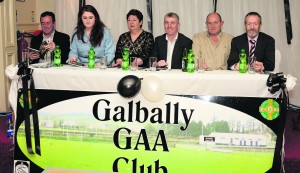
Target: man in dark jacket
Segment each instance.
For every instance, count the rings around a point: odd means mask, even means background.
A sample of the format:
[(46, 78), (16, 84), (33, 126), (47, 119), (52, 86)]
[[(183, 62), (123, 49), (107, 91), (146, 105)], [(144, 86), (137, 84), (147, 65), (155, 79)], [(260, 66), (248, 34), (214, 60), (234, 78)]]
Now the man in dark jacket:
[(157, 58), (158, 64), (157, 62), (158, 67), (166, 67), (169, 69), (181, 69), (182, 67), (182, 57), (185, 50), (186, 49), (187, 51), (192, 48), (192, 40), (177, 31), (180, 29), (179, 16), (175, 13), (169, 12), (171, 13), (166, 14), (164, 18), (164, 28), (166, 33), (162, 35), (155, 38), (155, 42), (153, 51), (152, 56)]
[(41, 14), (40, 19), (41, 26), (42, 30), (42, 32), (36, 36), (32, 36), (30, 47), (37, 50), (40, 50), (40, 54), (33, 51), (30, 51), (29, 56), (30, 61), (31, 59), (31, 63), (36, 63), (40, 62), (40, 58), (44, 55), (45, 50), (52, 52), (58, 44), (61, 50), (61, 63), (66, 63), (70, 49), (70, 38), (67, 34), (59, 32), (55, 30), (56, 23), (55, 16), (53, 12), (46, 11)]
[(256, 56), (255, 67), (256, 72), (268, 71), (273, 71), (275, 66), (275, 39), (270, 36), (262, 32), (260, 32), (260, 28), (262, 24), (261, 17), (257, 12), (249, 12), (245, 17), (245, 23), (246, 33), (243, 34), (232, 39), (231, 45), (231, 49), (228, 61), (227, 60), (228, 65), (228, 69), (235, 70), (239, 70), (239, 64), (238, 66), (240, 49), (244, 49), (248, 56), (247, 57)]

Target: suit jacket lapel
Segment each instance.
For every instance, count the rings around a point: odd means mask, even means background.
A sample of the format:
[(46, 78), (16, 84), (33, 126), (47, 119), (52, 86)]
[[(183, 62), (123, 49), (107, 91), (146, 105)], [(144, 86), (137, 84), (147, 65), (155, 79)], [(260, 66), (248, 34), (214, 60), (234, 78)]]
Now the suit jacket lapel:
[(172, 62), (174, 58), (175, 60), (175, 56), (176, 58), (180, 53), (180, 48), (181, 44), (180, 40), (181, 42), (180, 35), (178, 32), (178, 37), (175, 43), (174, 48), (172, 55)]
[(160, 58), (163, 58), (166, 62), (167, 58), (167, 45), (168, 43), (166, 39), (166, 34), (164, 34), (162, 40), (162, 44), (160, 49), (163, 50), (162, 54), (164, 56)]
[(53, 42), (57, 42), (57, 38), (58, 40), (57, 35), (56, 33), (57, 33), (56, 29), (53, 37)]
[(261, 33), (259, 33), (259, 34), (256, 45), (255, 49), (255, 53), (254, 53), (259, 59), (261, 55), (257, 55), (258, 52), (262, 52), (261, 49), (262, 49), (263, 41), (263, 37)]
[(247, 55), (249, 55), (249, 46), (247, 34), (245, 32), (243, 42), (241, 44), (242, 48), (244, 48)]

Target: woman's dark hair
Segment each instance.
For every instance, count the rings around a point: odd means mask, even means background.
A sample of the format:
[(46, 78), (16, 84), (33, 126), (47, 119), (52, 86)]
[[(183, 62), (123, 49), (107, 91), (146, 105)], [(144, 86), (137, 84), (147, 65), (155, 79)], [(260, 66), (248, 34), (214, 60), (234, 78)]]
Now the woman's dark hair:
[[(129, 16), (132, 15), (137, 17), (139, 21), (139, 22), (143, 21), (143, 15), (139, 10), (135, 9), (131, 9), (127, 14), (126, 16), (126, 20), (128, 20)], [(141, 27), (142, 29), (142, 24)]]
[(95, 23), (90, 34), (90, 40), (91, 44), (93, 47), (100, 46), (101, 44), (101, 42), (104, 36), (104, 29), (105, 25), (101, 20), (99, 15), (97, 11), (94, 7), (90, 5), (85, 5), (87, 6), (83, 6), (78, 13), (77, 30), (73, 35), (72, 38), (72, 42), (75, 35), (77, 35), (78, 39), (85, 43), (84, 38), (84, 31), (85, 27), (82, 20), (82, 16), (84, 12), (91, 12), (95, 17)]

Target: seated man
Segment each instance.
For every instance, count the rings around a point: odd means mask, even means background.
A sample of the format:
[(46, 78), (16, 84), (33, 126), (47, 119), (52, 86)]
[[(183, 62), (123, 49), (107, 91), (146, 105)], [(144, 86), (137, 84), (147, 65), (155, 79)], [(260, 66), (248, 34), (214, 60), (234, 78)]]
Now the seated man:
[(270, 36), (264, 33), (260, 32), (260, 30), (262, 23), (261, 16), (256, 12), (249, 12), (245, 17), (245, 25), (246, 33), (243, 34), (232, 39), (230, 55), (228, 61), (228, 69), (235, 70), (239, 70), (239, 64), (238, 66), (239, 58), (239, 54), (242, 49), (246, 49), (245, 50), (248, 55), (247, 57), (252, 56), (256, 56), (256, 59), (254, 67), (257, 72), (268, 71), (273, 71), (275, 66), (275, 40)]
[[(41, 13), (40, 20), (41, 26), (42, 28), (42, 32), (36, 36), (33, 36), (31, 40), (31, 45), (30, 47), (37, 50), (40, 50), (41, 45), (44, 44), (44, 49), (48, 49), (48, 50), (52, 51), (55, 49), (56, 45), (59, 45), (62, 53), (61, 54), (61, 63), (65, 64), (67, 59), (68, 59), (68, 55), (70, 50), (70, 38), (67, 34), (59, 32), (55, 30), (56, 23), (55, 21), (55, 17), (54, 13), (48, 11)], [(31, 63), (37, 63), (39, 62), (40, 54), (32, 52), (29, 53), (29, 58), (31, 61)]]
[(187, 52), (192, 46), (192, 40), (177, 31), (180, 29), (179, 16), (175, 13), (169, 12), (171, 13), (166, 14), (164, 18), (164, 28), (166, 33), (162, 35), (155, 38), (154, 48), (153, 51), (152, 56), (157, 58), (158, 63), (158, 67), (168, 67), (168, 69), (181, 69), (182, 67), (182, 57), (185, 50), (186, 48)]
[(227, 61), (230, 51), (230, 46), (233, 36), (227, 33), (221, 31), (222, 25), (223, 27), (224, 22), (221, 17), (220, 14), (214, 12), (207, 15), (206, 21), (207, 31), (201, 32), (194, 35), (193, 40), (193, 49), (195, 56), (196, 59), (203, 58), (205, 61), (206, 70), (226, 70), (227, 68)]

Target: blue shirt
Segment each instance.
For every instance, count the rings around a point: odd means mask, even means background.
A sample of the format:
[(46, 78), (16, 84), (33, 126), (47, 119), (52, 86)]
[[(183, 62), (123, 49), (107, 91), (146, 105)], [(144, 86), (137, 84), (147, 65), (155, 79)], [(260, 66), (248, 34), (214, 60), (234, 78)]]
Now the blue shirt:
[[(96, 60), (95, 61), (96, 63), (99, 62), (99, 57), (107, 57), (107, 64), (110, 65), (114, 58), (114, 51), (115, 49), (112, 35), (107, 27), (104, 27), (104, 35), (100, 46), (98, 46), (94, 47)], [(84, 38), (85, 43), (83, 43), (82, 40), (78, 40), (77, 34), (75, 35), (71, 43), (70, 47), (69, 58), (74, 56), (76, 57), (78, 62), (87, 63), (88, 61), (87, 56), (88, 58), (88, 53), (91, 46), (91, 44), (86, 34), (85, 32), (83, 40)], [(75, 28), (74, 33), (77, 32)], [(69, 62), (69, 59), (66, 61)]]

